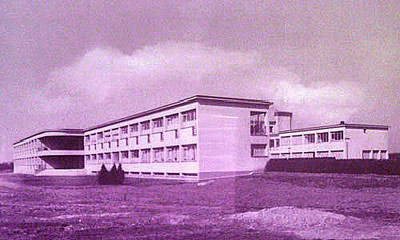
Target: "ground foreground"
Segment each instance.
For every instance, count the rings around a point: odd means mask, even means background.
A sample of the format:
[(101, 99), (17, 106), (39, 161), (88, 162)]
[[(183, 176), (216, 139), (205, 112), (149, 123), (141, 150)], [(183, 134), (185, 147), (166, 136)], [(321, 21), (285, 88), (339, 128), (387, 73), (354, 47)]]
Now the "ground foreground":
[(37, 177), (22, 175), (0, 174), (0, 239), (400, 239), (400, 177), (392, 176), (290, 173), (268, 173), (264, 175), (212, 181), (200, 183), (183, 183), (154, 180), (140, 180), (128, 179), (125, 185), (117, 186), (102, 186), (97, 184), (95, 177)]

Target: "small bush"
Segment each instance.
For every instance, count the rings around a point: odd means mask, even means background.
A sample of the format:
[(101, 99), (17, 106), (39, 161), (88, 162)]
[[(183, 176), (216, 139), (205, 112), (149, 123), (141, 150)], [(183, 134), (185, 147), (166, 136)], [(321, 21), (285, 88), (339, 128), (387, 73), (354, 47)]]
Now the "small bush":
[(103, 164), (100, 171), (97, 176), (98, 183), (103, 185), (105, 184), (109, 184), (110, 182), (110, 175), (104, 164)]
[(119, 164), (118, 170), (115, 164), (113, 166), (110, 171), (107, 171), (107, 170), (104, 164), (103, 164), (100, 171), (97, 176), (98, 183), (103, 185), (108, 184), (123, 184), (125, 178), (125, 174), (122, 168), (121, 164)]

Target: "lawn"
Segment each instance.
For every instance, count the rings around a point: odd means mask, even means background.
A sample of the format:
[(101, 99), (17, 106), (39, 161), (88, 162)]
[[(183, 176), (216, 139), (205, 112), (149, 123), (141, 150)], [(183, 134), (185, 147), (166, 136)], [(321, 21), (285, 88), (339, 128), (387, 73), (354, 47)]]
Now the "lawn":
[(115, 186), (107, 186), (97, 185), (95, 177), (37, 177), (24, 175), (0, 174), (0, 239), (257, 239), (346, 238), (363, 239), (400, 239), (400, 177), (391, 176), (330, 174), (282, 173), (267, 173), (263, 175), (209, 181), (204, 184), (175, 182), (174, 181), (127, 179), (125, 185)]

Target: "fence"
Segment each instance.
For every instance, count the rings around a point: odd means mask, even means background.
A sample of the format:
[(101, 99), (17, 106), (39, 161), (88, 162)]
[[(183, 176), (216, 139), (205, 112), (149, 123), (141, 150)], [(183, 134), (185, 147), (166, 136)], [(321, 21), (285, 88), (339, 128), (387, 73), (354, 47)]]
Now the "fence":
[(335, 173), (358, 174), (371, 174), (394, 175), (400, 175), (400, 160), (389, 159), (389, 160), (360, 159), (337, 159), (328, 157), (326, 158), (301, 158), (279, 159), (272, 159), (266, 164), (265, 169), (266, 172), (270, 171), (281, 172), (296, 172), (319, 173)]

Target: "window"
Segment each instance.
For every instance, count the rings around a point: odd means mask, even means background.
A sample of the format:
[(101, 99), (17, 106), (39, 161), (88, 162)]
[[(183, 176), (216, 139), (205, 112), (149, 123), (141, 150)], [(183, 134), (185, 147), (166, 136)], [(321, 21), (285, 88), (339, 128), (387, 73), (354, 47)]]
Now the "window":
[(187, 162), (192, 161), (196, 161), (196, 145), (186, 145), (182, 146), (182, 161), (186, 161)]
[(293, 145), (301, 145), (302, 143), (302, 136), (300, 135), (295, 135), (297, 136), (292, 136), (291, 143)]
[(318, 151), (317, 154), (318, 157), (328, 157), (329, 155), (328, 151)]
[(119, 163), (119, 153), (117, 152), (113, 152), (112, 155), (112, 159), (114, 163)]
[(131, 158), (139, 158), (139, 150), (131, 150), (130, 153)]
[(150, 121), (144, 121), (146, 122), (142, 122), (141, 125), (141, 130), (144, 131), (142, 130), (146, 130), (150, 129)]
[(266, 157), (266, 145), (262, 144), (252, 144), (251, 147), (251, 157)]
[(380, 159), (387, 159), (387, 155), (386, 157), (387, 154), (387, 151), (385, 150), (381, 150), (380, 155)]
[(98, 160), (103, 160), (104, 158), (103, 154), (98, 154)]
[(151, 137), (149, 133), (147, 136), (147, 142), (150, 143), (151, 141)]
[(121, 158), (124, 160), (128, 159), (128, 151), (122, 151), (121, 154)]
[(317, 134), (318, 138), (318, 143), (322, 143), (330, 141), (329, 140), (329, 136), (327, 132), (325, 133), (319, 133)]
[(304, 136), (305, 142), (305, 144), (308, 144), (315, 143), (315, 134), (305, 134)]
[(284, 136), (286, 137), (281, 137), (281, 146), (290, 146), (290, 137), (288, 136)]
[(179, 148), (178, 146), (175, 146), (171, 147), (167, 147), (167, 162), (177, 162), (178, 160), (178, 154)]
[(85, 155), (85, 158), (86, 162), (90, 161), (90, 155)]
[(145, 163), (149, 163), (150, 161), (150, 149), (143, 149), (145, 150), (141, 150), (141, 162)]
[(103, 138), (103, 132), (99, 132), (98, 134), (97, 132), (97, 136), (98, 140), (102, 140)]
[(154, 156), (154, 162), (164, 162), (164, 152), (163, 148), (155, 148), (154, 150), (153, 148)]
[(269, 132), (272, 133), (273, 133), (273, 126), (270, 126), (269, 128)]
[(86, 135), (85, 138), (85, 144), (88, 144), (90, 141), (90, 135)]
[(250, 134), (253, 136), (266, 135), (266, 129), (265, 122), (266, 112), (252, 112), (254, 111), (250, 112)]
[(157, 118), (159, 119), (154, 119), (153, 122), (153, 128), (159, 128), (163, 127), (163, 118)]
[(116, 128), (112, 130), (112, 139), (117, 139), (119, 135), (119, 131), (118, 128)]
[(110, 160), (111, 158), (111, 153), (105, 153), (105, 158), (106, 160)]
[(274, 148), (275, 144), (273, 143), (275, 143), (274, 139), (270, 139), (269, 144), (271, 148)]
[(197, 129), (194, 125), (192, 128), (192, 136), (197, 136)]
[(130, 125), (130, 132), (133, 133), (134, 132), (138, 132), (138, 124), (136, 123), (137, 124)]
[(104, 132), (105, 140), (106, 141), (110, 141), (111, 132), (110, 131), (106, 131)]
[(276, 147), (280, 147), (280, 139), (276, 139)]
[(178, 118), (178, 114), (172, 114), (174, 115), (170, 115), (166, 117), (166, 125), (169, 126), (178, 125), (179, 121)]
[(121, 135), (124, 135), (128, 133), (128, 127), (126, 126), (122, 127), (121, 128)]
[(372, 153), (372, 159), (378, 159), (379, 150), (373, 150)]
[(343, 150), (332, 150), (331, 153), (332, 157), (335, 157), (337, 159), (344, 159), (344, 154)]
[(332, 141), (339, 141), (343, 140), (343, 131), (335, 131), (337, 132), (333, 132), (332, 131), (331, 136)]
[(162, 131), (160, 134), (160, 141), (164, 141), (164, 135)]
[(192, 110), (188, 111), (182, 112), (182, 120), (183, 122), (187, 122), (196, 120), (196, 110)]

